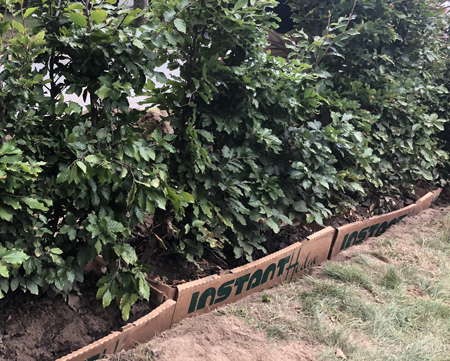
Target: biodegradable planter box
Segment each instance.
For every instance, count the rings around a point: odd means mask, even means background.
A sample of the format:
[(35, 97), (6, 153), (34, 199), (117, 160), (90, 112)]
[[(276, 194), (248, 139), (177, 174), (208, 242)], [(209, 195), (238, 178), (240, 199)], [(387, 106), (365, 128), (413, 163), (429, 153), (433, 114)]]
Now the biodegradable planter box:
[(91, 361), (100, 359), (109, 354), (113, 354), (124, 349), (127, 350), (131, 348), (137, 343), (148, 341), (154, 336), (159, 333), (170, 328), (176, 304), (174, 300), (168, 300), (147, 315), (130, 324), (123, 327), (122, 332), (115, 332), (83, 348), (55, 361)]
[(334, 258), (339, 253), (343, 250), (354, 245), (361, 243), (370, 237), (376, 237), (382, 234), (391, 226), (395, 224), (407, 216), (416, 214), (416, 210), (417, 204), (413, 204), (400, 210), (377, 216), (361, 221), (342, 226), (338, 228), (336, 238), (330, 252), (330, 259)]
[(236, 301), (253, 293), (302, 275), (305, 270), (326, 260), (335, 234), (335, 228), (327, 227), (302, 241), (247, 265), (232, 270), (227, 274), (210, 276), (178, 286), (178, 295), (173, 324), (178, 322), (187, 317), (208, 312), (216, 308)]

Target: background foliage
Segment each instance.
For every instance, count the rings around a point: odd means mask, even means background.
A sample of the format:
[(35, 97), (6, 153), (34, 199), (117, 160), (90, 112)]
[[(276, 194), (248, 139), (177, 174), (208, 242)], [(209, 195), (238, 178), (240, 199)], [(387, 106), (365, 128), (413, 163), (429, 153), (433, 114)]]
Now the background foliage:
[[(268, 231), (276, 232), (296, 218), (320, 224), (330, 215), (379, 192), (398, 195), (420, 180), (434, 180), (447, 155), (439, 147), (437, 134), (444, 129), (448, 107), (445, 75), (448, 71), (447, 46), (440, 38), (446, 28), (446, 19), (435, 2), (393, 0), (291, 1), (296, 28), (289, 59), (275, 58), (265, 51), (268, 28), (277, 26), (269, 10), (277, 4), (272, 0), (154, 0), (146, 10), (118, 8), (113, 0), (84, 2), (45, 0), (26, 7), (18, 0), (1, 0), (4, 10), (0, 24), (0, 120), (1, 124), (0, 173), (1, 200), (0, 295), (20, 287), (33, 293), (49, 290), (67, 294), (83, 277), (84, 266), (101, 253), (108, 266), (108, 273), (100, 280), (98, 296), (106, 307), (115, 299), (125, 318), (139, 295), (148, 299), (149, 289), (144, 276), (149, 267), (141, 263), (129, 242), (132, 230), (150, 214), (155, 222), (152, 231), (164, 245), (194, 261), (208, 249), (218, 254), (252, 259), (255, 249), (262, 249)], [(159, 126), (139, 123), (145, 112), (129, 109), (128, 95), (148, 95), (147, 106), (166, 110), (175, 134), (165, 134)], [(79, 104), (64, 101), (64, 94), (75, 93), (90, 102), (85, 111)], [(164, 64), (180, 74), (169, 79), (157, 69)], [(138, 17), (142, 24), (138, 29), (132, 26)]]

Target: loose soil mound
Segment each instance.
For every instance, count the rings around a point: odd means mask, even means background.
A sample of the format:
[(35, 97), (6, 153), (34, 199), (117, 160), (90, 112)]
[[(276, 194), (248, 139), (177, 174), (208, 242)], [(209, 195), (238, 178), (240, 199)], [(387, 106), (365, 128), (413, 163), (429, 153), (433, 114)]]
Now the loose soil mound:
[[(212, 313), (185, 320), (180, 323), (174, 328), (153, 339), (151, 353), (159, 361), (198, 361), (202, 360), (215, 361), (234, 361), (238, 360), (253, 361), (277, 361), (281, 360), (314, 361), (312, 350), (306, 345), (300, 342), (279, 342), (276, 347), (268, 341), (264, 332), (247, 324), (241, 319), (235, 316), (222, 316)], [(117, 355), (110, 359), (116, 361), (135, 361), (140, 360), (130, 352)]]
[[(66, 302), (61, 296), (51, 299), (46, 296), (35, 296), (19, 291), (9, 294), (1, 301), (0, 316), (0, 361), (51, 361), (77, 350), (107, 335), (113, 331), (119, 330), (125, 324), (122, 320), (119, 309), (114, 305), (104, 309), (100, 301), (96, 300), (97, 289), (96, 284), (97, 278), (90, 274), (78, 293), (71, 294)], [(151, 311), (151, 307), (146, 303), (141, 302), (134, 307), (130, 318), (131, 322)]]

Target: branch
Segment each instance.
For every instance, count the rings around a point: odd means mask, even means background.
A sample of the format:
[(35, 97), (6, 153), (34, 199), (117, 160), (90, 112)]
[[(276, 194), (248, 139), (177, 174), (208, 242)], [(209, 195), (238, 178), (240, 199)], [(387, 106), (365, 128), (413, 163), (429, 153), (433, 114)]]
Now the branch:
[[(356, 6), (357, 0), (354, 0), (354, 3), (351, 11), (349, 15), (347, 23), (343, 31), (343, 33), (345, 33), (352, 19), (354, 11)], [(326, 55), (330, 48), (334, 43), (332, 40), (328, 46), (324, 53), (321, 57), (316, 59), (315, 66), (317, 67), (321, 61)], [(328, 24), (330, 25), (331, 12)], [(328, 28), (327, 30), (327, 36), (328, 34)]]

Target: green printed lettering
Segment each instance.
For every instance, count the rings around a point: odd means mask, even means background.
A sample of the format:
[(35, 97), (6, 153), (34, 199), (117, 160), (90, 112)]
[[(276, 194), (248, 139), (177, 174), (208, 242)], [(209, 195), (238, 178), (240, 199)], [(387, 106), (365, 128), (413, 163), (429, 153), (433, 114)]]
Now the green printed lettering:
[(356, 230), (355, 232), (354, 232), (350, 235), (348, 240), (347, 242), (349, 246), (353, 245), (353, 242), (357, 239), (358, 233)]
[(398, 218), (398, 221), (400, 221), (404, 218), (408, 216), (407, 214), (403, 215)]
[(341, 246), (340, 250), (342, 250), (349, 247), (349, 244), (347, 244), (347, 241), (349, 234), (346, 234), (342, 243)]
[(203, 292), (200, 298), (197, 306), (197, 310), (200, 310), (204, 308), (206, 304), (208, 297), (211, 297), (209, 305), (211, 306), (214, 302), (216, 292), (215, 288), (211, 287), (209, 288)]
[(284, 272), (284, 269), (286, 265), (289, 261), (291, 256), (290, 255), (280, 260), (279, 261), (277, 267), (279, 270), (277, 276), (281, 276)]
[(387, 222), (383, 222), (380, 226), (376, 234), (376, 238), (377, 237), (384, 233), (388, 227), (388, 223)]
[(235, 286), (237, 286), (236, 292), (235, 295), (237, 295), (241, 294), (244, 284), (248, 281), (250, 277), (250, 273), (236, 279), (235, 282)]
[(254, 272), (250, 279), (246, 290), (248, 291), (260, 285), (263, 274), (262, 270), (260, 269), (258, 269), (258, 270)]
[(372, 237), (374, 232), (378, 229), (379, 225), (380, 224), (375, 224), (371, 226), (369, 232), (369, 237)]
[(232, 291), (232, 285), (234, 282), (234, 280), (232, 280), (222, 284), (219, 288), (217, 294), (218, 297), (214, 303), (216, 304), (225, 300), (229, 297)]
[(113, 353), (114, 355), (116, 352), (119, 344), (119, 340), (117, 340)]
[(307, 268), (308, 266), (308, 262), (310, 254), (309, 252), (304, 262), (300, 267), (300, 271), (301, 271)]
[(194, 312), (196, 308), (197, 303), (199, 295), (199, 292), (194, 292), (196, 293), (192, 294), (190, 305), (188, 310), (188, 314)]
[(98, 355), (95, 355), (91, 357), (88, 359), (85, 360), (87, 361), (92, 361), (100, 359), (100, 354), (96, 354)]
[(367, 234), (367, 230), (369, 230), (369, 227), (366, 227), (361, 230), (358, 235), (358, 239), (354, 242), (354, 244), (358, 244), (362, 242), (366, 239)]
[(263, 284), (267, 282), (269, 275), (270, 273), (271, 275), (270, 280), (272, 280), (274, 276), (276, 268), (276, 264), (274, 263), (271, 264), (271, 265), (267, 267), (262, 278), (261, 284)]
[(397, 223), (398, 219), (394, 218), (396, 219), (391, 220), (391, 222), (389, 223), (387, 228), (389, 228), (393, 225), (395, 225)]
[(289, 265), (286, 270), (287, 271), (285, 280), (286, 279), (287, 281), (289, 274), (290, 270), (293, 269), (293, 271), (291, 275), (291, 279), (293, 278), (294, 274), (298, 272), (297, 270), (298, 266), (298, 261), (302, 248), (300, 248), (297, 254), (297, 257), (294, 263), (294, 256), (292, 255)]

